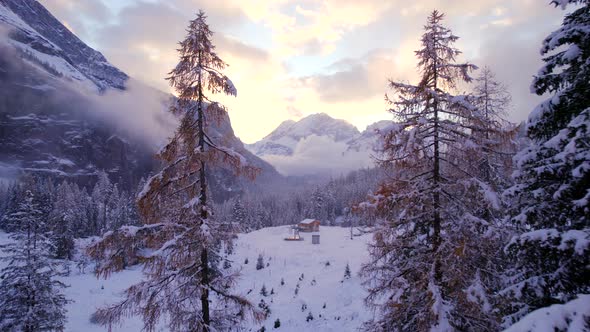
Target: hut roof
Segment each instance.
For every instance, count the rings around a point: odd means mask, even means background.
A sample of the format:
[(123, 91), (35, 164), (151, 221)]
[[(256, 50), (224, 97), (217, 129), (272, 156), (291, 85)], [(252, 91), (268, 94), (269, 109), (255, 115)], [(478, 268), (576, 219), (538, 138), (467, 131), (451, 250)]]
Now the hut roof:
[(300, 224), (313, 224), (311, 223), (318, 221), (315, 219), (306, 219), (302, 221), (301, 220)]

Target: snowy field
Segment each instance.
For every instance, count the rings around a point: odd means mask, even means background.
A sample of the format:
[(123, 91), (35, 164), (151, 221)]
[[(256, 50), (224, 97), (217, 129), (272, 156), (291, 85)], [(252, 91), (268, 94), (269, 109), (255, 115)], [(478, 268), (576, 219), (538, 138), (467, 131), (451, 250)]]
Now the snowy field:
[[(304, 241), (290, 242), (282, 240), (290, 235), (288, 226), (261, 229), (248, 234), (241, 234), (235, 245), (232, 267), (241, 269), (242, 275), (234, 292), (246, 296), (253, 304), (258, 305), (262, 299), (268, 304), (271, 312), (268, 318), (260, 323), (251, 325), (246, 331), (258, 331), (263, 325), (267, 331), (274, 330), (274, 322), (279, 318), (280, 326), (276, 331), (355, 331), (363, 322), (370, 318), (363, 304), (363, 300), (366, 294), (357, 275), (360, 266), (369, 257), (365, 246), (371, 235), (363, 235), (350, 240), (350, 229), (337, 227), (321, 227), (320, 245), (311, 245), (311, 233), (302, 233)], [(92, 268), (88, 267), (83, 274), (73, 263), (70, 276), (63, 280), (70, 286), (65, 291), (66, 297), (73, 301), (67, 306), (68, 316), (66, 331), (73, 332), (85, 332), (106, 331), (106, 328), (90, 323), (90, 316), (98, 307), (115, 301), (119, 298), (121, 291), (141, 278), (141, 270), (137, 267), (112, 275), (109, 280), (97, 279), (92, 273)], [(139, 318), (131, 317), (123, 322), (122, 326), (113, 326), (112, 331), (140, 332), (142, 324)], [(256, 270), (257, 256), (263, 254), (265, 268)], [(344, 273), (347, 262), (352, 273), (352, 278), (344, 280)], [(8, 239), (6, 234), (0, 232), (0, 243), (5, 243)], [(269, 293), (266, 297), (260, 294), (263, 284)], [(310, 312), (314, 320), (307, 320)], [(297, 284), (300, 288), (295, 295)], [(249, 264), (244, 264), (247, 257)], [(159, 331), (167, 331), (164, 327)]]

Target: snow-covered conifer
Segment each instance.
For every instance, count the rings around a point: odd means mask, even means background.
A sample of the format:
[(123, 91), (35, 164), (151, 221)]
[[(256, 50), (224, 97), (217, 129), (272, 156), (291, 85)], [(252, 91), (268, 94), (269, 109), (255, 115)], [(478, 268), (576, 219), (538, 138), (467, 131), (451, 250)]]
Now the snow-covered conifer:
[(264, 263), (264, 259), (262, 255), (263, 254), (259, 254), (256, 265), (256, 270), (260, 270), (264, 268), (265, 267)]
[(344, 279), (350, 279), (352, 275), (351, 272), (349, 264), (347, 262), (346, 268), (345, 266)]
[(116, 200), (113, 194), (114, 187), (109, 178), (107, 173), (103, 171), (98, 173), (98, 180), (92, 191), (92, 201), (95, 207), (96, 224), (94, 228), (94, 234), (102, 234), (107, 231), (109, 222), (109, 217), (111, 214), (110, 210)]
[(248, 218), (247, 217), (247, 212), (244, 207), (242, 203), (240, 198), (237, 198), (234, 203), (232, 211), (232, 221), (238, 225), (238, 227), (242, 228), (243, 229), (247, 229), (249, 225), (247, 225)]
[(58, 270), (50, 258), (51, 244), (47, 235), (42, 212), (37, 204), (31, 191), (26, 192), (17, 210), (9, 215), (11, 222), (19, 224), (18, 231), (11, 234), (12, 242), (0, 247), (6, 255), (0, 259), (9, 262), (0, 272), (0, 330), (7, 332), (63, 331), (66, 319), (64, 307), (67, 301), (60, 291), (65, 285), (54, 278), (59, 275)]
[(531, 89), (538, 95), (550, 94), (549, 98), (539, 104), (529, 116), (528, 135), (532, 142), (531, 146), (520, 152), (516, 158), (515, 185), (506, 192), (514, 199), (510, 217), (522, 233), (512, 239), (507, 248), (513, 264), (509, 274), (509, 285), (503, 293), (509, 297), (512, 304), (505, 318), (504, 325), (510, 325), (527, 313), (536, 309), (550, 306), (558, 311), (562, 306), (554, 306), (574, 300), (580, 294), (590, 294), (590, 97), (590, 2), (582, 0), (559, 0), (551, 3), (565, 8), (571, 5), (577, 5), (572, 12), (566, 15), (560, 28), (549, 35), (543, 42), (541, 50), (545, 64), (534, 78)]
[(73, 256), (75, 247), (74, 242), (74, 234), (73, 229), (76, 216), (74, 211), (75, 206), (71, 200), (72, 196), (71, 188), (68, 182), (63, 182), (57, 187), (53, 209), (50, 214), (49, 218), (51, 233), (51, 239), (53, 246), (53, 253), (55, 258), (71, 260)]

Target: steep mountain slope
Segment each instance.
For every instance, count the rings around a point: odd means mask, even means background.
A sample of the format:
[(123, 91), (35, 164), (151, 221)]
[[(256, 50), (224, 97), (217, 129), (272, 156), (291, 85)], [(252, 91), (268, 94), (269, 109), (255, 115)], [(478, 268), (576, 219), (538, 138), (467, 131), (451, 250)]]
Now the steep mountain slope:
[(79, 81), (90, 81), (101, 91), (110, 88), (124, 89), (128, 76), (108, 62), (102, 54), (94, 50), (85, 44), (64, 26), (36, 0), (0, 0), (0, 21), (12, 27), (10, 32), (11, 44), (24, 53), (53, 68), (57, 72), (67, 78)]
[(368, 126), (362, 133), (356, 137), (352, 139), (347, 142), (348, 146), (348, 150), (361, 151), (370, 151), (374, 149), (379, 138), (379, 132), (390, 126), (392, 122), (387, 120), (382, 120)]
[[(171, 96), (131, 80), (126, 74), (107, 62), (103, 55), (84, 44), (39, 3), (32, 0), (0, 0), (0, 178), (13, 178), (23, 171), (70, 179), (84, 185), (92, 185), (99, 170), (106, 170), (112, 180), (129, 189), (134, 189), (141, 178), (147, 176), (157, 165), (152, 157), (158, 145), (170, 134), (175, 121), (167, 115), (166, 108)], [(229, 117), (225, 117), (220, 124), (213, 124), (213, 130), (235, 150), (244, 154), (247, 162), (263, 169), (259, 182), (270, 181), (280, 176), (270, 165), (247, 151), (240, 140), (234, 136)], [(212, 175), (213, 197), (220, 200), (227, 197), (227, 192), (238, 192), (251, 184), (223, 170)], [(146, 105), (145, 99), (149, 99), (151, 105)]]
[(275, 166), (281, 173), (289, 175), (310, 175), (325, 174), (334, 175), (352, 170), (371, 166), (373, 162), (371, 156), (374, 152), (374, 148), (379, 136), (379, 131), (389, 125), (392, 121), (380, 121), (369, 126), (363, 132), (359, 132), (357, 128), (343, 120), (335, 119), (323, 113), (308, 116), (296, 122), (291, 120), (284, 121), (275, 130), (258, 142), (245, 146), (253, 153)]

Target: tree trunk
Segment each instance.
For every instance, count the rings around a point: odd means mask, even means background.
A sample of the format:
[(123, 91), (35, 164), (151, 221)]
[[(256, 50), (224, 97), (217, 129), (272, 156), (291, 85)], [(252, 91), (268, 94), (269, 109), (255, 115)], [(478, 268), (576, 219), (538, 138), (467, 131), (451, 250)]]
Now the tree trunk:
[[(440, 231), (441, 227), (440, 212), (440, 163), (439, 140), (439, 132), (438, 103), (435, 97), (433, 101), (434, 123), (434, 150), (433, 163), (434, 161), (433, 170), (433, 185), (434, 189), (433, 194), (433, 237), (432, 241), (433, 245), (433, 251), (435, 256), (434, 269), (434, 276), (436, 283), (441, 280), (440, 264), (438, 252), (440, 241)], [(433, 68), (434, 72), (434, 76), (433, 89), (436, 95), (437, 89), (437, 81), (438, 77), (437, 68), (437, 61), (435, 60)]]
[[(202, 271), (201, 282), (202, 292), (201, 297), (202, 317), (204, 326), (202, 331), (208, 332), (210, 323), (209, 296), (209, 278), (208, 255), (206, 244), (201, 249), (200, 258)], [(206, 166), (204, 160), (201, 160), (199, 175), (199, 182), (200, 186), (199, 195), (201, 225), (208, 219), (207, 203)], [(198, 85), (198, 101), (197, 110), (199, 137), (198, 145), (201, 153), (204, 153), (205, 149), (204, 116), (203, 105), (203, 100), (202, 81), (201, 74), (199, 74)], [(201, 56), (199, 53), (199, 66), (201, 66)]]

